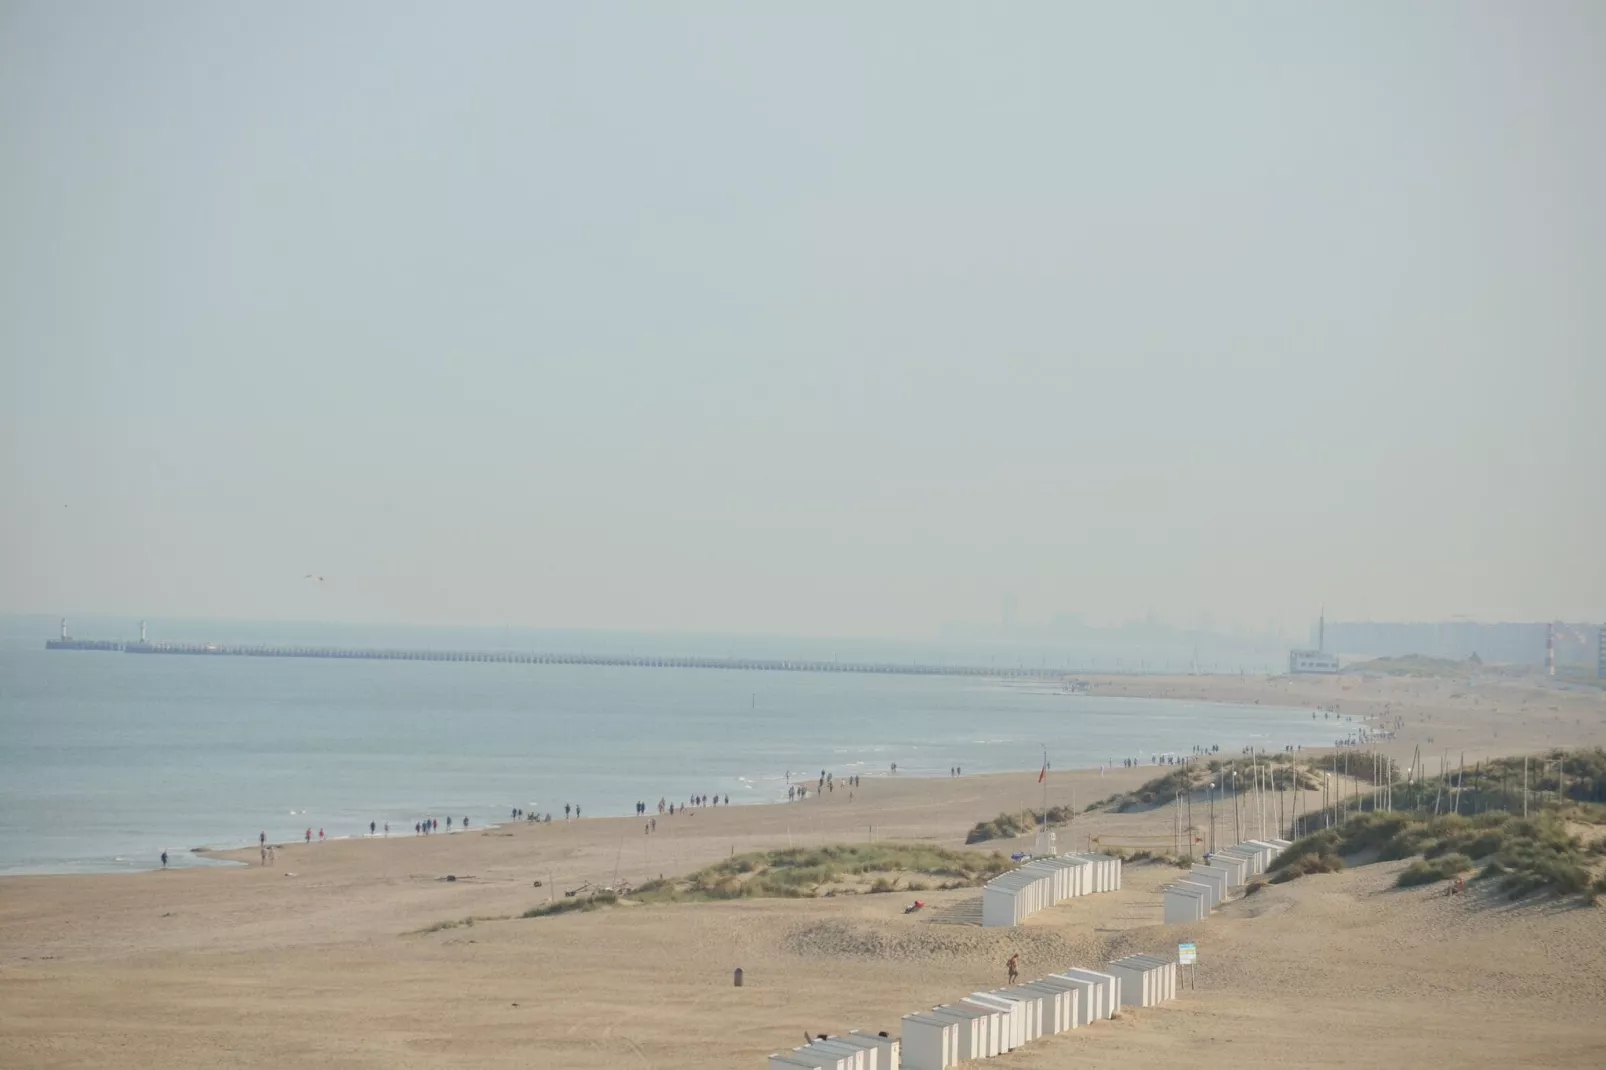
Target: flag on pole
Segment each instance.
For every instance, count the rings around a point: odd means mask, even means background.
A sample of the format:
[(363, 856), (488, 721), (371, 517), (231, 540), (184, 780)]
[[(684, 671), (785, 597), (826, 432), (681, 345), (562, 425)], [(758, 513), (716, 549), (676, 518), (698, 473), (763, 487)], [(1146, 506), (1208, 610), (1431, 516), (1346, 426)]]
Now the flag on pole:
[(1048, 760), (1045, 758), (1043, 765), (1038, 778), (1038, 783), (1043, 783), (1046, 778), (1046, 774), (1049, 768)]

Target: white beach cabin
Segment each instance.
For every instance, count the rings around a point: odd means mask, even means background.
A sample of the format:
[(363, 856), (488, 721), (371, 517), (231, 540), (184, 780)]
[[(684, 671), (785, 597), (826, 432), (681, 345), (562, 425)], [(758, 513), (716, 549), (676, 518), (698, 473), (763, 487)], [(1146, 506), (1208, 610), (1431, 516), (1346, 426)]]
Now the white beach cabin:
[(1119, 978), (1115, 974), (1073, 967), (1062, 971), (1059, 975), (1070, 979), (1090, 981), (1095, 984), (1095, 993), (1092, 1005), (1093, 1009), (1089, 1021), (1110, 1018), (1119, 1010), (1121, 995)]
[(916, 1014), (904, 1016), (901, 1023), (902, 1033), (900, 1039), (903, 1070), (944, 1070), (959, 1063), (958, 1025), (951, 1019)]

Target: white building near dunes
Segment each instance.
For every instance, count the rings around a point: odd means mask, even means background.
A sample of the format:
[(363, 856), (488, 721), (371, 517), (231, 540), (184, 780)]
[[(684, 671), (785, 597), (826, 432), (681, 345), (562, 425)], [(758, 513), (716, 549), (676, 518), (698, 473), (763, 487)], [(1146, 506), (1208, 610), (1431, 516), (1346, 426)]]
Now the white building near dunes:
[(1038, 979), (1034, 984), (1053, 987), (1072, 992), (1075, 998), (1072, 1006), (1073, 1014), (1069, 1028), (1080, 1028), (1089, 1024), (1097, 1017), (1103, 1016), (1097, 1014), (1100, 989), (1097, 983), (1088, 979), (1070, 977), (1063, 974), (1057, 974)]
[(1212, 907), (1220, 905), (1227, 897), (1231, 873), (1226, 867), (1213, 866), (1196, 863), (1191, 865), (1188, 875), (1184, 879), (1189, 882), (1206, 885), (1212, 889)]
[(1120, 988), (1120, 979), (1114, 974), (1078, 968), (1069, 968), (1056, 975), (1074, 980), (1092, 981), (1095, 986), (1095, 994), (1091, 1005), (1093, 1008), (1091, 1020), (1109, 1019), (1119, 1010), (1121, 997)]
[(867, 1050), (875, 1053), (875, 1066), (866, 1070), (900, 1070), (900, 1043), (897, 1038), (855, 1031), (842, 1035), (839, 1039), (862, 1046)]
[(1185, 924), (1204, 920), (1208, 915), (1212, 905), (1212, 890), (1204, 885), (1184, 882), (1164, 886), (1163, 893), (1164, 923), (1169, 924)]
[(1083, 859), (1094, 865), (1093, 892), (1112, 892), (1120, 890), (1122, 879), (1122, 861), (1109, 855), (1094, 853), (1078, 853), (1068, 857)]
[(953, 1019), (916, 1014), (905, 1016), (902, 1020), (901, 1050), (902, 1064), (905, 1070), (945, 1070), (960, 1063), (959, 1026)]
[(863, 1070), (856, 1066), (853, 1057), (826, 1053), (811, 1046), (783, 1053), (769, 1055), (769, 1070), (799, 1070), (799, 1068), (811, 1068), (811, 1070)]
[(1151, 1007), (1175, 996), (1175, 963), (1158, 956), (1144, 955), (1130, 955), (1109, 963), (1110, 970), (1121, 980), (1121, 1006)]
[(1049, 984), (1044, 978), (1033, 982), (998, 990), (999, 995), (1031, 994), (1040, 998), (1040, 1035), (1054, 1035), (1076, 1028), (1079, 992), (1070, 986)]
[(998, 1027), (993, 1020), (993, 1015), (981, 1009), (960, 1003), (953, 1003), (932, 1008), (927, 1014), (931, 1017), (954, 1021), (959, 1028), (957, 1033), (960, 1061), (998, 1056)]

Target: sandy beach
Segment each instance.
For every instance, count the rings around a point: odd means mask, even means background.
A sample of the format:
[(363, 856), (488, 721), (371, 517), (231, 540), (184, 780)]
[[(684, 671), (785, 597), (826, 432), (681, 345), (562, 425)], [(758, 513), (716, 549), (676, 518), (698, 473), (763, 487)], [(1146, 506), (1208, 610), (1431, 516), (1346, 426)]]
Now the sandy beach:
[[(1200, 943), (1199, 987), (1176, 1002), (1045, 1042), (996, 1061), (1002, 1067), (1157, 1065), (1178, 1059), (1223, 1068), (1259, 1059), (1297, 1066), (1444, 1065), (1492, 1059), (1513, 1066), (1602, 1066), (1606, 1053), (1606, 909), (1393, 889), (1391, 862), (1273, 887), (1196, 926), (1162, 928), (1158, 888), (1177, 872), (1160, 864), (1130, 864), (1123, 892), (1070, 901), (1011, 931), (933, 923), (932, 912), (903, 916), (909, 894), (628, 906), (550, 918), (517, 917), (568, 889), (681, 874), (734, 853), (793, 845), (908, 840), (958, 847), (974, 822), (1035, 805), (1043, 797), (1036, 772), (932, 779), (881, 777), (793, 804), (705, 808), (659, 821), (653, 834), (636, 818), (598, 819), (280, 847), (270, 868), (252, 850), (232, 856), (247, 865), (122, 875), (0, 879), (0, 1066), (751, 1067), (810, 1032), (896, 1029), (900, 1015), (1003, 981), (1002, 960), (1018, 951), (1026, 977), (1137, 950), (1171, 953), (1180, 938)], [(1344, 678), (1122, 677), (1091, 679), (1091, 693), (1335, 708), (1335, 739), (1364, 718), (1404, 722), (1380, 747), (1405, 764), (1415, 753), (1455, 761), (1606, 742), (1606, 691), (1555, 689), (1541, 680)], [(1104, 844), (1169, 850), (1175, 814), (1163, 807), (1135, 814), (1086, 813), (1058, 833), (1062, 850)], [(1048, 801), (1080, 808), (1161, 773), (1141, 767), (1051, 772)], [(937, 911), (976, 896), (961, 889), (923, 894)], [(1021, 849), (1024, 840), (989, 843), (981, 849)]]

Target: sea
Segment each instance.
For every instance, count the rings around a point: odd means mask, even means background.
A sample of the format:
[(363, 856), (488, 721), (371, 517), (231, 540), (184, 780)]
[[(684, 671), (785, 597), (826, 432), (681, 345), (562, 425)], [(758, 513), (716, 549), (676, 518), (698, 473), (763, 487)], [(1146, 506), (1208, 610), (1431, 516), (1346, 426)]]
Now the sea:
[[(427, 816), (484, 826), (508, 819), (513, 808), (562, 818), (565, 803), (591, 818), (633, 813), (635, 802), (682, 801), (692, 794), (728, 796), (732, 805), (782, 801), (791, 777), (943, 776), (957, 764), (967, 773), (1038, 770), (1046, 752), (1052, 768), (1088, 767), (1217, 745), (1223, 751), (1323, 744), (1331, 734), (1304, 711), (1263, 706), (1099, 697), (1068, 692), (1060, 680), (513, 664), (136, 655), (44, 649), (56, 620), (0, 616), (0, 874), (138, 871), (158, 865), (164, 849), (174, 865), (214, 865), (192, 851), (301, 839), (308, 828), (332, 838), (367, 835), (369, 821), (399, 834)], [(1027, 665), (1037, 651), (945, 648), (860, 640), (797, 640), (537, 631), (157, 621), (151, 638), (202, 642), (763, 656)], [(81, 638), (132, 638), (138, 622), (109, 619), (74, 623)], [(1132, 665), (1149, 659), (1127, 650)]]

